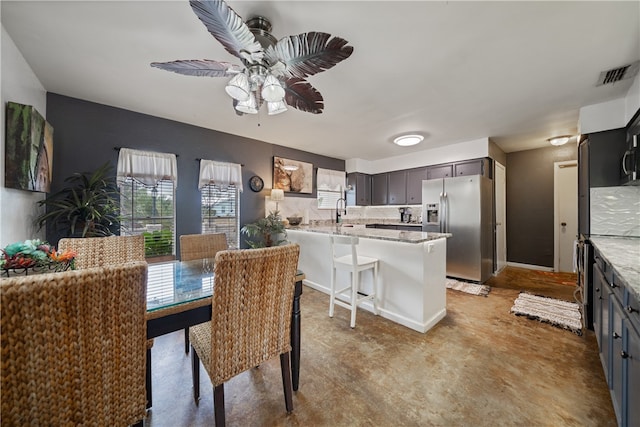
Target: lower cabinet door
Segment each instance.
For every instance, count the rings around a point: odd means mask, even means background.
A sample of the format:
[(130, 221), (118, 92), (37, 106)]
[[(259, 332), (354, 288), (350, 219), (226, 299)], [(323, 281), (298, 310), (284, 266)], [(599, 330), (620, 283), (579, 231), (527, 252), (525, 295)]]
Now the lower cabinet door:
[(625, 343), (626, 351), (623, 356), (626, 363), (626, 377), (627, 383), (625, 388), (626, 394), (623, 400), (623, 404), (626, 410), (623, 410), (623, 426), (631, 427), (634, 426), (640, 426), (640, 332), (630, 323), (628, 319), (625, 319)]
[(623, 344), (623, 321), (624, 313), (623, 308), (617, 297), (613, 293), (610, 297), (611, 320), (610, 329), (610, 338), (611, 342), (610, 349), (610, 369), (609, 386), (612, 391), (612, 398), (618, 424), (623, 426), (622, 422), (624, 410), (623, 399), (623, 387), (624, 383), (623, 366), (624, 361)]

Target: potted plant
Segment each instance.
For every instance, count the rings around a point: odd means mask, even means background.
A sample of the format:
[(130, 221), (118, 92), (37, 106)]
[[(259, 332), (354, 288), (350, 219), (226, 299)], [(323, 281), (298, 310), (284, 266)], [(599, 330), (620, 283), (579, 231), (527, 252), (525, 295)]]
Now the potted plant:
[(274, 212), (270, 212), (268, 216), (260, 219), (252, 223), (247, 224), (241, 229), (241, 233), (247, 236), (245, 240), (249, 247), (254, 248), (258, 248), (276, 246), (280, 245), (286, 242), (286, 230), (277, 210)]
[(119, 224), (119, 194), (114, 176), (110, 174), (111, 165), (107, 162), (92, 173), (76, 173), (65, 179), (66, 186), (59, 191), (51, 194), (37, 204), (46, 207), (46, 211), (34, 220), (40, 230), (47, 223), (52, 224), (59, 235), (63, 237), (99, 237), (112, 235)]

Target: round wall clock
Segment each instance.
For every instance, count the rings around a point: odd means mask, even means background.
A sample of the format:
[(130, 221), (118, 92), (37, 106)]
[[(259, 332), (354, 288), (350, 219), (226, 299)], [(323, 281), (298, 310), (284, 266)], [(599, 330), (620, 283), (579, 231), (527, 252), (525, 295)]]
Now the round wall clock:
[(259, 192), (263, 189), (264, 185), (263, 179), (258, 176), (252, 176), (249, 182), (251, 190), (255, 192)]

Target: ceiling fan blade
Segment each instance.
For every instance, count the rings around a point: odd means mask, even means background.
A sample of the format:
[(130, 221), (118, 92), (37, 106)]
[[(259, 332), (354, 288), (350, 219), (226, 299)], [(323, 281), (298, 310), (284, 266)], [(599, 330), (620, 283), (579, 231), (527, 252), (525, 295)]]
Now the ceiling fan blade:
[(290, 106), (299, 110), (316, 114), (322, 113), (324, 107), (322, 95), (309, 83), (303, 79), (295, 77), (285, 80), (285, 102)]
[(311, 32), (285, 37), (278, 41), (275, 47), (268, 47), (266, 53), (267, 61), (271, 64), (275, 64), (279, 61), (285, 65), (285, 76), (304, 78), (331, 68), (351, 55), (353, 51), (353, 46), (347, 46), (347, 41), (339, 37), (333, 37), (329, 34), (320, 32)]
[(194, 12), (206, 27), (209, 32), (222, 44), (227, 51), (238, 58), (252, 62), (260, 62), (264, 56), (264, 51), (240, 16), (222, 0), (190, 0), (190, 4)]
[(231, 76), (240, 72), (241, 68), (238, 66), (233, 64), (211, 60), (175, 60), (177, 61), (165, 62), (154, 62), (150, 64), (153, 67), (185, 75), (198, 76), (221, 77)]

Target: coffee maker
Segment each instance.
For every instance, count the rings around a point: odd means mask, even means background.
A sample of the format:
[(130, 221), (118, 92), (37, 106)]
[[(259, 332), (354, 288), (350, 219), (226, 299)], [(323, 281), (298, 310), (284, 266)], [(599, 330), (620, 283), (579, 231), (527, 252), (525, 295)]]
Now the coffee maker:
[(403, 223), (409, 223), (411, 220), (411, 208), (407, 207), (401, 207), (403, 208), (399, 208), (400, 216), (400, 221)]

